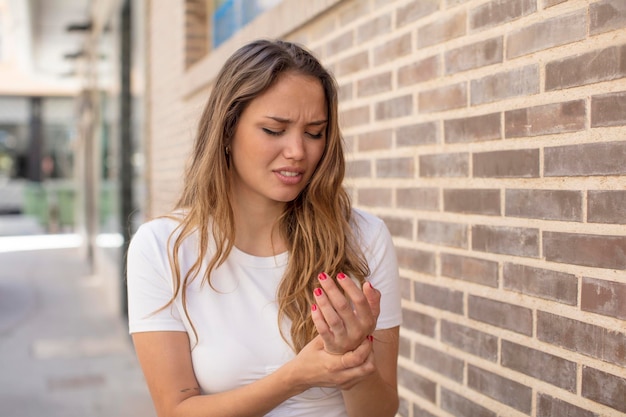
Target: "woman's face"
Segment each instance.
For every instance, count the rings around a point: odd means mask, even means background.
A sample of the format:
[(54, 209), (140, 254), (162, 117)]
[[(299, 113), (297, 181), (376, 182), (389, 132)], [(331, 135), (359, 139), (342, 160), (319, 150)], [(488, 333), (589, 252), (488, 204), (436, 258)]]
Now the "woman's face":
[(263, 204), (280, 205), (295, 199), (308, 183), (320, 160), (325, 148), (328, 117), (325, 95), (320, 81), (316, 78), (292, 72), (288, 72), (280, 76), (273, 86), (251, 101), (241, 114), (230, 147), (230, 155), (233, 172), (232, 187), (235, 203), (249, 207), (258, 207)]

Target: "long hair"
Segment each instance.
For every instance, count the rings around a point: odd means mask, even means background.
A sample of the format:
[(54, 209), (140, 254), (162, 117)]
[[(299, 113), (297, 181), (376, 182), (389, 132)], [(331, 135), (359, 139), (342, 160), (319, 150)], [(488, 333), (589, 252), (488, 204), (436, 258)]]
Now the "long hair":
[[(258, 40), (243, 46), (226, 61), (220, 72), (201, 116), (191, 160), (186, 170), (184, 188), (175, 208), (185, 213), (170, 239), (174, 239), (170, 260), (174, 276), (174, 294), (170, 303), (180, 294), (187, 318), (191, 322), (186, 305), (186, 289), (189, 283), (198, 276), (211, 243), (215, 250), (208, 262), (202, 281), (211, 285), (211, 273), (227, 259), (235, 241), (235, 228), (230, 189), (231, 171), (227, 149), (234, 135), (238, 121), (247, 104), (271, 87), (283, 73), (292, 72), (318, 78), (324, 91), (328, 113), (325, 150), (310, 181), (296, 198), (287, 204), (277, 223), (277, 227), (288, 248), (289, 256), (287, 267), (276, 294), (279, 312), (279, 327), (284, 338), (297, 353), (317, 334), (310, 313), (318, 273), (325, 271), (332, 276), (341, 271), (363, 283), (369, 273), (369, 268), (355, 236), (350, 199), (342, 185), (345, 169), (342, 139), (338, 123), (337, 90), (335, 80), (311, 54), (299, 45), (283, 41)], [(198, 235), (198, 257), (189, 270), (182, 276), (178, 259), (183, 241), (192, 234)], [(290, 338), (283, 333), (283, 323), (290, 323)]]

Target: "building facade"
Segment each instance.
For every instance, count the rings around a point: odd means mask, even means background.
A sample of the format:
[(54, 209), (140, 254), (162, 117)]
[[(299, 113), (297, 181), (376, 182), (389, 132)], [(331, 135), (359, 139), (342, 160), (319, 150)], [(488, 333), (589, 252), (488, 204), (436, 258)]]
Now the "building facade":
[(213, 80), (225, 59), (243, 43), (256, 38), (281, 38), (301, 43), (313, 51), (334, 74), (340, 87), (340, 121), (346, 141), (348, 172), (346, 183), (355, 205), (382, 217), (393, 234), (401, 269), (404, 321), (401, 331), (399, 366), (400, 416), (626, 416), (626, 6), (622, 0), (283, 0), (257, 15), (214, 47), (211, 15), (222, 5), (200, 0), (145, 0), (146, 38), (145, 142), (146, 214), (154, 217), (170, 210), (178, 194), (200, 111), (210, 92)]

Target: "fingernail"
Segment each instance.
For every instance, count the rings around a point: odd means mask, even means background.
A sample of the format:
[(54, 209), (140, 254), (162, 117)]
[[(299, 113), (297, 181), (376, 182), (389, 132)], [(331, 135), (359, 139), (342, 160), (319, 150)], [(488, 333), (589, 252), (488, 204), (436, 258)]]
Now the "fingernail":
[(373, 342), (373, 335), (368, 335), (367, 338), (371, 341), (369, 342)]
[(324, 281), (322, 280), (326, 280), (328, 277), (328, 276), (325, 272), (322, 272), (318, 274), (318, 279)]
[(375, 289), (372, 284), (371, 282), (368, 282), (371, 288), (371, 289)]
[(344, 273), (340, 272), (339, 274), (338, 272), (337, 279), (345, 279), (346, 277), (346, 275)]
[(316, 288), (314, 291), (315, 296), (321, 296), (322, 294), (322, 289), (320, 288)]
[(311, 306), (311, 310), (314, 311), (318, 310), (317, 309), (317, 305), (316, 304), (312, 304)]

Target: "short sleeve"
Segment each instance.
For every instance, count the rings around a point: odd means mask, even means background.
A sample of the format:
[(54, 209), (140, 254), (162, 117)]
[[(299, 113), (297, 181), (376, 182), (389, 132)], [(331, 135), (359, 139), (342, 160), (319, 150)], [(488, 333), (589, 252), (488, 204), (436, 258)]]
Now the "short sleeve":
[(127, 258), (127, 279), (128, 301), (129, 333), (153, 331), (185, 331), (185, 327), (174, 302), (168, 305), (172, 297), (173, 293), (172, 277), (167, 254), (167, 240), (170, 232), (157, 220), (142, 225), (133, 237), (129, 246)]
[(363, 217), (360, 227), (364, 246), (364, 252), (370, 268), (370, 275), (367, 280), (371, 283), (373, 287), (381, 292), (381, 309), (376, 329), (386, 329), (401, 325), (402, 319), (399, 271), (397, 257), (390, 232), (382, 220), (378, 218), (359, 211), (357, 215)]

